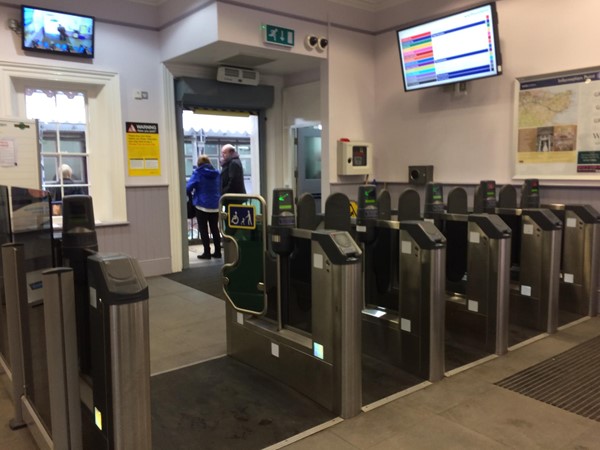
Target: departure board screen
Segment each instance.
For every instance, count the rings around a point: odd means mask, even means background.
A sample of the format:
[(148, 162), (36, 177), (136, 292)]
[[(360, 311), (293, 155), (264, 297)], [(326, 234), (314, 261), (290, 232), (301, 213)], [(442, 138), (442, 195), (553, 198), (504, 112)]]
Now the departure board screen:
[(499, 75), (502, 71), (501, 66), (495, 3), (488, 4), (396, 31), (404, 80), (404, 89), (408, 91)]

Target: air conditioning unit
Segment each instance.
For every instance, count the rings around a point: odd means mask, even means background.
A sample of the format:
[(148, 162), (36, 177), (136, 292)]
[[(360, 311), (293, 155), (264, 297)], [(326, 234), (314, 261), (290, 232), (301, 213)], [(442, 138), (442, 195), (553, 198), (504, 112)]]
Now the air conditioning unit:
[(260, 76), (258, 72), (254, 70), (249, 69), (226, 66), (219, 66), (217, 73), (217, 80), (222, 82), (239, 84), (250, 85), (255, 86), (259, 84), (259, 80)]

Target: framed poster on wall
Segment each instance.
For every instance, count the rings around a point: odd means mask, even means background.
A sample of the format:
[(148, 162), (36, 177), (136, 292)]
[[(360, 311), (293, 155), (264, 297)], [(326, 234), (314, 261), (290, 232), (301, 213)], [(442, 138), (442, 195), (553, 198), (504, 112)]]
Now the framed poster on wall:
[(520, 78), (515, 82), (515, 124), (514, 129), (515, 179), (531, 178), (563, 180), (600, 180), (600, 67), (574, 71)]

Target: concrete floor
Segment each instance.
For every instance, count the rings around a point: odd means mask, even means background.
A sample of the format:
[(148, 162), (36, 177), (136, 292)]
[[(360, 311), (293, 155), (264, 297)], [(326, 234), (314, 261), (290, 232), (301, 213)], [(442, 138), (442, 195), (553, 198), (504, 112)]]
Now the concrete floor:
[[(404, 396), (399, 396), (387, 403), (351, 419), (338, 422), (313, 434), (295, 437), (272, 447), (298, 450), (345, 449), (487, 449), (505, 448), (526, 449), (600, 449), (600, 423), (576, 415), (498, 387), (494, 383), (600, 334), (600, 316), (566, 328), (553, 335), (544, 337), (510, 352)], [(224, 316), (224, 302), (163, 277), (155, 277), (148, 280), (150, 287), (150, 326), (151, 372), (155, 374), (223, 355), (226, 351)], [(0, 388), (0, 449), (24, 450), (37, 448), (27, 429), (13, 431), (8, 428), (8, 421), (12, 416), (12, 403), (4, 384)], [(195, 264), (220, 264), (217, 260), (193, 262)]]

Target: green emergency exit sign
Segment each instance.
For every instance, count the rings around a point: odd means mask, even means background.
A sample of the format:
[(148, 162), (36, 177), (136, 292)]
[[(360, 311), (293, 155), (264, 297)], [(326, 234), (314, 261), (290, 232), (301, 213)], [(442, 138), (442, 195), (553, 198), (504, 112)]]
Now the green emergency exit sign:
[(287, 47), (293, 47), (295, 42), (295, 34), (294, 30), (273, 25), (264, 25), (262, 26), (264, 33), (264, 43), (279, 45)]

